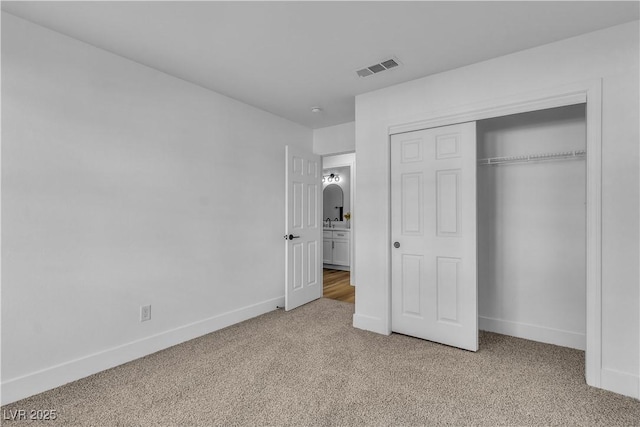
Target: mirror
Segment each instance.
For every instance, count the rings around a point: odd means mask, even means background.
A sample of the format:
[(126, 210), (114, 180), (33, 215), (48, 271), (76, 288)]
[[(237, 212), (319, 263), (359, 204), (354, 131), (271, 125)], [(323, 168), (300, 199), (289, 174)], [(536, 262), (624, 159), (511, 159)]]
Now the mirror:
[[(351, 213), (351, 165), (337, 165), (323, 168), (323, 197), (322, 220), (326, 222), (328, 217), (332, 222), (330, 225), (345, 228), (350, 228), (350, 221), (344, 216)], [(332, 163), (327, 157), (327, 163)]]
[(335, 184), (328, 184), (323, 191), (323, 220), (329, 218), (333, 221), (334, 220), (342, 221), (343, 219), (344, 197), (342, 188)]

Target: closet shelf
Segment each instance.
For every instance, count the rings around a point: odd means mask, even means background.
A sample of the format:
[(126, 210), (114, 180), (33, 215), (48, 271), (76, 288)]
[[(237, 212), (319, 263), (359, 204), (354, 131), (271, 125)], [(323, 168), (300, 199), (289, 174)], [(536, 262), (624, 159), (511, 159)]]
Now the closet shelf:
[(535, 161), (555, 160), (577, 158), (586, 156), (586, 150), (577, 150), (573, 151), (552, 153), (535, 154), (518, 156), (501, 157), (497, 157), (478, 159), (478, 165), (494, 165), (510, 163), (521, 163)]

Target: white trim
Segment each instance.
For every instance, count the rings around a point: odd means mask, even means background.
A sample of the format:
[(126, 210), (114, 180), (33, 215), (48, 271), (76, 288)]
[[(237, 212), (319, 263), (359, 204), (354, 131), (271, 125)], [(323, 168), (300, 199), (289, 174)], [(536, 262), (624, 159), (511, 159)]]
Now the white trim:
[(567, 85), (556, 89), (542, 90), (530, 93), (512, 96), (480, 103), (466, 105), (424, 115), (423, 119), (391, 125), (388, 129), (390, 135), (437, 127), (516, 114), (584, 103), (587, 101), (587, 86), (591, 86), (593, 82)]
[[(388, 131), (389, 139), (394, 134), (435, 127), (551, 108), (586, 103), (587, 141), (587, 189), (586, 236), (587, 248), (586, 295), (587, 303), (585, 376), (587, 384), (601, 388), (602, 356), (602, 284), (601, 280), (602, 260), (601, 254), (602, 230), (601, 214), (602, 204), (602, 78), (517, 95), (420, 115), (412, 119), (408, 118), (389, 124)], [(391, 309), (389, 300), (388, 315), (388, 327), (391, 328)], [(388, 284), (389, 296), (391, 284), (390, 278)], [(389, 229), (387, 229), (387, 240), (389, 240)], [(391, 256), (387, 261), (391, 264)]]
[(640, 396), (638, 389), (640, 386), (640, 377), (610, 369), (603, 368), (601, 374), (601, 388), (638, 399)]
[(381, 318), (363, 315), (356, 313), (353, 316), (353, 327), (360, 329), (369, 331), (385, 335), (390, 335), (391, 331), (387, 326), (387, 322), (386, 322)]
[(586, 342), (586, 337), (584, 333), (579, 333), (534, 325), (525, 323), (493, 318), (478, 316), (478, 326), (480, 330), (492, 332), (540, 342), (562, 346), (581, 350), (585, 350)]
[[(346, 266), (331, 264), (325, 264), (327, 263), (323, 264), (323, 268), (327, 269), (345, 271), (350, 271), (350, 266)], [(355, 286), (351, 283), (350, 284), (351, 286)]]
[(274, 310), (284, 305), (284, 296), (244, 307), (144, 338), (70, 361), (19, 377), (10, 379), (2, 383), (2, 405), (10, 403), (54, 388), (122, 364), (232, 325)]
[(586, 335), (585, 375), (587, 384), (597, 387), (601, 387), (602, 356), (602, 249), (602, 106), (602, 80), (598, 79), (587, 85), (585, 89), (587, 96), (586, 110), (587, 164), (586, 178), (587, 182), (586, 197)]

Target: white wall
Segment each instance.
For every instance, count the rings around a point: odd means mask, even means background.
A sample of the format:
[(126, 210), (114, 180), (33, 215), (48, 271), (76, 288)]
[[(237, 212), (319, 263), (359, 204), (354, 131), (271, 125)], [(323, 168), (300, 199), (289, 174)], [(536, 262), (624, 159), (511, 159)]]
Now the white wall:
[(356, 100), (356, 150), (358, 154), (358, 190), (355, 202), (358, 210), (358, 226), (356, 259), (358, 279), (354, 325), (382, 333), (389, 333), (389, 159), (388, 126), (422, 119), (428, 114), (453, 108), (594, 79), (603, 79), (602, 119), (602, 205), (602, 387), (638, 397), (640, 333), (639, 304), (639, 272), (637, 266), (639, 255), (639, 176), (638, 154), (639, 126), (639, 27), (636, 21), (630, 23), (539, 47), (358, 96)]
[[(576, 159), (478, 166), (478, 312), (480, 329), (586, 350), (586, 344), (586, 233), (586, 166), (584, 157)], [(541, 153), (569, 152), (586, 148), (585, 105), (571, 106), (477, 121), (478, 158), (502, 157)]]
[(346, 153), (355, 151), (355, 121), (342, 124), (313, 130), (313, 153), (320, 155), (325, 155)]
[[(9, 15), (2, 12), (2, 393), (3, 404), (75, 379), (276, 308), (284, 302), (284, 246), (282, 241), (284, 210), (284, 146), (288, 144), (312, 148), (312, 130)], [(139, 306), (152, 304), (152, 321), (139, 323)]]

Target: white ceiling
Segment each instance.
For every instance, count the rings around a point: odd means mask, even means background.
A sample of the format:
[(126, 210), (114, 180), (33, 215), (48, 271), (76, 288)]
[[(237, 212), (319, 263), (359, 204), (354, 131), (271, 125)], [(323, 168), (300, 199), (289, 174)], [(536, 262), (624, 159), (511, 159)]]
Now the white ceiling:
[[(2, 10), (138, 62), (294, 121), (311, 128), (319, 128), (354, 120), (355, 95), (562, 39), (639, 19), (639, 2), (586, 1), (552, 2), (336, 2), (154, 2), (12, 2), (2, 1)], [(401, 67), (365, 78), (358, 77), (354, 71), (373, 64), (395, 55), (402, 63)], [(309, 112), (312, 106), (322, 106), (323, 112), (316, 114)]]

